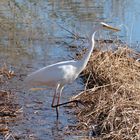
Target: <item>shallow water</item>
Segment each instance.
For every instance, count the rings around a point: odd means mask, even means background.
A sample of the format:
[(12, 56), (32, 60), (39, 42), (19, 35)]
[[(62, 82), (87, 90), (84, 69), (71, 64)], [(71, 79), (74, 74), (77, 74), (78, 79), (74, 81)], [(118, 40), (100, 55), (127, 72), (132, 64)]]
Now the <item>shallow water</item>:
[[(139, 45), (140, 37), (139, 39), (140, 29), (138, 24), (140, 20), (139, 7), (138, 5), (140, 4), (138, 0), (131, 1), (127, 0), (110, 0), (106, 1), (100, 0), (83, 0), (67, 1), (63, 0), (61, 1), (47, 0), (49, 1), (42, 0), (38, 2), (31, 2), (21, 0), (17, 0), (15, 4), (25, 9), (21, 9), (23, 13), (19, 13), (20, 9), (16, 8), (14, 9), (18, 12), (11, 13), (10, 9), (5, 11), (6, 6), (5, 2), (1, 3), (1, 9), (3, 12), (2, 16), (9, 17), (8, 19), (12, 18), (16, 24), (11, 27), (17, 28), (14, 30), (5, 32), (0, 35), (1, 38), (0, 51), (1, 64), (5, 62), (14, 70), (17, 75), (8, 86), (13, 92), (18, 99), (14, 102), (18, 102), (23, 109), (23, 115), (15, 121), (9, 123), (11, 133), (16, 137), (24, 140), (29, 139), (38, 140), (61, 139), (82, 139), (80, 136), (66, 135), (68, 125), (75, 125), (77, 121), (76, 117), (73, 113), (73, 110), (63, 107), (60, 108), (60, 117), (57, 123), (55, 111), (51, 107), (51, 103), (54, 90), (32, 91), (27, 90), (23, 85), (23, 81), (26, 75), (44, 66), (57, 62), (65, 60), (69, 60), (73, 58), (77, 50), (77, 47), (72, 48), (71, 46), (78, 46), (82, 44), (82, 40), (76, 40), (72, 33), (78, 33), (78, 35), (84, 37), (88, 35), (94, 24), (100, 21), (104, 21), (116, 26), (126, 24), (127, 28), (120, 26), (122, 28), (122, 32), (117, 34), (125, 41), (129, 43), (135, 43), (135, 49), (140, 50)], [(66, 86), (63, 92), (61, 102), (68, 101), (71, 96), (76, 94), (84, 88), (82, 81), (79, 77), (77, 80), (70, 85)], [(14, 3), (10, 3), (12, 8)], [(27, 19), (27, 23), (22, 19)], [(128, 33), (125, 31), (129, 28)], [(21, 16), (21, 19), (16, 17)], [(8, 39), (12, 36), (11, 40)], [(4, 22), (5, 26), (6, 22)]]

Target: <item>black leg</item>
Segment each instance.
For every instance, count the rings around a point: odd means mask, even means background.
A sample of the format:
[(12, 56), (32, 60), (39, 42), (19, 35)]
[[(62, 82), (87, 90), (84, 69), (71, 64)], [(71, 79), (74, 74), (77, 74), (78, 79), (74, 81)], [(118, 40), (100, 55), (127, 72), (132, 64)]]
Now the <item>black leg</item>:
[[(58, 96), (57, 93), (58, 95), (58, 90), (60, 86), (59, 84), (58, 84), (55, 92), (53, 98), (51, 106), (52, 108), (56, 108), (56, 112), (57, 118), (58, 120), (59, 114), (58, 110), (59, 108), (55, 105), (54, 105), (56, 100), (56, 96)], [(57, 103), (58, 105), (58, 100)]]
[(61, 106), (75, 102), (76, 104), (81, 103), (83, 106), (83, 103), (79, 100), (73, 100), (71, 101), (66, 102), (59, 104), (54, 105), (51, 107), (55, 107), (53, 108)]
[(57, 121), (59, 117), (58, 108), (58, 107), (56, 107), (56, 115)]

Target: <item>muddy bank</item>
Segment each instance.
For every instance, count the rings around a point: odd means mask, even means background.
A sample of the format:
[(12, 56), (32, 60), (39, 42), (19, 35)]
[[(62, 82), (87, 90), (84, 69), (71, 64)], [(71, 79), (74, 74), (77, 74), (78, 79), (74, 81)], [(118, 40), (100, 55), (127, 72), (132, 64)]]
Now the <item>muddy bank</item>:
[(16, 121), (19, 116), (20, 113), (21, 115), (22, 109), (16, 101), (16, 97), (14, 95), (13, 91), (10, 89), (9, 84), (15, 75), (14, 71), (13, 71), (9, 69), (8, 68), (6, 64), (2, 64), (4, 65), (0, 68), (0, 138), (3, 139), (7, 139), (14, 138), (9, 127), (9, 123)]

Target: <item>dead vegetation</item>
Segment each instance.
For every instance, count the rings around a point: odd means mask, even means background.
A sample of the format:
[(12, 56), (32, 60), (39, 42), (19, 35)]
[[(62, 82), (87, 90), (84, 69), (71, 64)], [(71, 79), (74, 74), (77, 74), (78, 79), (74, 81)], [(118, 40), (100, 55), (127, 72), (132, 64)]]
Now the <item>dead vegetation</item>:
[[(8, 83), (7, 82), (15, 76), (15, 75), (14, 71), (8, 69), (5, 63), (0, 69), (0, 84), (1, 88), (0, 91), (0, 136), (3, 135), (4, 135), (5, 139), (7, 139), (11, 137), (12, 137), (12, 135), (8, 126), (8, 123), (14, 121), (14, 119), (20, 111), (19, 105), (14, 102), (16, 100), (14, 100), (15, 98), (12, 93), (10, 89), (6, 87), (4, 85)], [(6, 88), (4, 89), (3, 89), (4, 87)]]
[[(140, 62), (136, 61), (137, 58), (140, 57), (140, 54), (128, 48), (126, 44), (122, 44), (116, 45), (117, 47), (113, 50), (110, 49), (106, 51), (96, 50), (91, 57), (87, 67), (82, 76), (84, 80), (86, 88), (84, 92), (79, 93), (79, 95), (72, 97), (83, 102), (84, 106), (79, 109), (75, 111), (77, 115), (79, 120), (78, 129), (83, 130), (89, 130), (92, 137), (98, 140), (98, 139), (107, 140), (105, 139), (112, 140), (136, 140), (140, 139)], [(100, 44), (100, 46), (105, 46), (108, 44)]]

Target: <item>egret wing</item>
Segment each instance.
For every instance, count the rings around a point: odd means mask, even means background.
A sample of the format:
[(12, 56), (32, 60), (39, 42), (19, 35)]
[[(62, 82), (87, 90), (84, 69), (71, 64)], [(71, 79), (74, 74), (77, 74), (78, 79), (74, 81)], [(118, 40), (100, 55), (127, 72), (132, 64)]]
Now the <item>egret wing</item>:
[(32, 85), (40, 85), (55, 86), (59, 83), (65, 84), (66, 83), (70, 81), (74, 77), (72, 77), (74, 73), (74, 67), (75, 69), (74, 65), (73, 67), (74, 61), (67, 61), (64, 63), (65, 62), (61, 63), (62, 62), (51, 65), (48, 66), (36, 71), (31, 74), (26, 78), (26, 82)]

